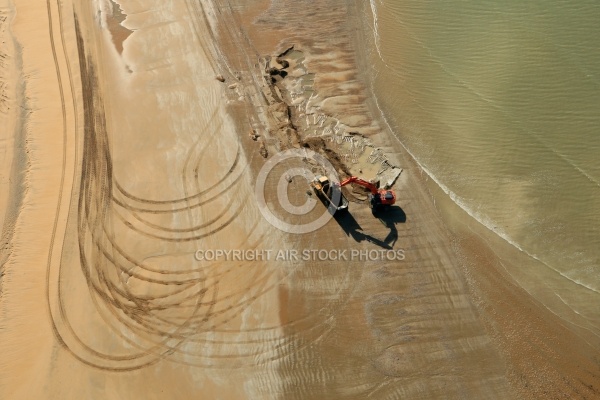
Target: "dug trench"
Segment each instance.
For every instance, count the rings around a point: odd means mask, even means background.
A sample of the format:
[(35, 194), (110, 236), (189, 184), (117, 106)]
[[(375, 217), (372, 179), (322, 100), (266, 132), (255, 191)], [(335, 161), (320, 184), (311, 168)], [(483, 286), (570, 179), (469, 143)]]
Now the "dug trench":
[[(304, 52), (292, 46), (276, 56), (266, 56), (261, 59), (264, 83), (261, 89), (263, 98), (268, 105), (268, 127), (262, 137), (254, 128), (249, 135), (259, 143), (261, 155), (266, 158), (272, 153), (292, 149), (306, 148), (325, 157), (332, 165), (341, 179), (354, 175), (364, 176), (378, 186), (386, 188), (392, 187), (403, 170), (391, 162), (381, 149), (376, 147), (365, 135), (353, 130), (335, 117), (324, 112), (316, 103), (320, 96), (314, 85), (315, 74), (310, 72), (305, 64)], [(361, 187), (343, 187), (345, 196), (357, 203), (365, 203), (368, 191)]]

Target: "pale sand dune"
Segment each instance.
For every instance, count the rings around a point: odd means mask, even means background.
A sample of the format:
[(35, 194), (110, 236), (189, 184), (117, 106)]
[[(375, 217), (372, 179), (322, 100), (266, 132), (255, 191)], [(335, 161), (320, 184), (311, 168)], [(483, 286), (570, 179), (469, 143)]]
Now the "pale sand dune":
[[(0, 73), (14, 108), (2, 115), (2, 145), (0, 215), (4, 215), (0, 293), (0, 397), (9, 399), (52, 398), (260, 399), (509, 398), (593, 398), (598, 386), (598, 365), (585, 352), (595, 347), (530, 299), (502, 273), (502, 259), (493, 253), (499, 246), (424, 179), (415, 163), (381, 126), (357, 67), (365, 59), (359, 32), (362, 5), (333, 2), (199, 1), (42, 2), (13, 0), (15, 11), (0, 2), (0, 16), (14, 17), (9, 30), (0, 30), (16, 44), (5, 48), (11, 60)], [(262, 217), (254, 193), (255, 178), (265, 162), (261, 154), (306, 144), (308, 132), (323, 132), (330, 125), (361, 136), (382, 149), (388, 162), (405, 169), (395, 186), (400, 207), (387, 218), (376, 219), (364, 204), (352, 202), (350, 216), (329, 221), (324, 227), (307, 235), (284, 234)], [(403, 250), (404, 260), (198, 262), (193, 253), (201, 249), (378, 250)], [(304, 59), (299, 72), (269, 89), (263, 78), (265, 56), (275, 56), (293, 45)], [(290, 184), (291, 199), (305, 201), (308, 184), (297, 176)], [(362, 155), (347, 169), (372, 174), (377, 169)], [(277, 179), (266, 180), (265, 201), (276, 205)], [(349, 147), (324, 141), (310, 146), (325, 147), (343, 157)], [(297, 160), (273, 169), (276, 174), (305, 164)], [(287, 217), (289, 223), (304, 224), (313, 214)], [(115, 28), (114, 11), (118, 3), (122, 28)], [(32, 112), (18, 114), (17, 103)], [(302, 103), (302, 95), (312, 95), (310, 102)]]

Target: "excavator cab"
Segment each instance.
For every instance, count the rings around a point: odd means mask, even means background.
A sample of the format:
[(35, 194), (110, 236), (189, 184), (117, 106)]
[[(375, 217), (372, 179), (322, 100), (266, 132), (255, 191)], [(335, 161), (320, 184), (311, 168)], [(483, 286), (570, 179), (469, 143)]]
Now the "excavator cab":
[(385, 194), (381, 193), (377, 193), (373, 194), (369, 194), (368, 198), (369, 200), (369, 206), (373, 211), (374, 212), (380, 211), (384, 211), (388, 209), (390, 204), (389, 202), (390, 201), (385, 199)]
[(395, 193), (391, 190), (380, 189), (376, 194), (371, 194), (369, 197), (370, 203), (370, 207), (374, 212), (383, 211), (388, 211), (391, 205), (395, 204), (396, 198)]
[(390, 190), (386, 190), (382, 195), (382, 204), (391, 205), (395, 204), (396, 198), (395, 194), (394, 192)]

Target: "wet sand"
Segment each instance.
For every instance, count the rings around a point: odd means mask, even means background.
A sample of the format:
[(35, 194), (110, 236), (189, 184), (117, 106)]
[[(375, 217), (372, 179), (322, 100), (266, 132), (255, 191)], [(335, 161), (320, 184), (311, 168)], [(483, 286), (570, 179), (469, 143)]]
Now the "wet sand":
[[(520, 260), (444, 197), (382, 123), (361, 74), (366, 38), (360, 33), (365, 5), (329, 1), (270, 3), (266, 1), (50, 3), (13, 1), (15, 10), (2, 4), (2, 34), (15, 40), (1, 74), (12, 109), (1, 115), (11, 129), (3, 133), (2, 191), (3, 223), (0, 289), (0, 392), (3, 398), (207, 398), (214, 399), (373, 398), (592, 398), (598, 394), (597, 342), (537, 304), (503, 272), (503, 264)], [(280, 232), (262, 216), (253, 191), (262, 167), (281, 150), (308, 148), (331, 158), (340, 174), (351, 173), (375, 177), (379, 169), (402, 172), (394, 183), (399, 206), (380, 219), (372, 215), (360, 192), (350, 191), (350, 215), (336, 217), (315, 232), (302, 235)], [(214, 261), (195, 260), (197, 249), (401, 251), (402, 259)], [(300, 176), (289, 180), (288, 194), (298, 204), (306, 199), (307, 182)], [(267, 180), (264, 192), (267, 203), (277, 208), (277, 178)], [(274, 169), (276, 175), (306, 163), (299, 158)], [(287, 222), (302, 225), (310, 216), (285, 215)], [(269, 66), (287, 71), (269, 84)]]

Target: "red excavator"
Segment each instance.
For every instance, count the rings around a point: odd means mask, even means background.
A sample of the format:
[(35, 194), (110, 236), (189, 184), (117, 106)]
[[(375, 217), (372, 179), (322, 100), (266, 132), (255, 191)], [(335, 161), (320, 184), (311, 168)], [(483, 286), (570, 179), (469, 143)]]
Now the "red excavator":
[(391, 205), (395, 204), (396, 199), (396, 195), (393, 190), (383, 189), (379, 189), (375, 184), (355, 176), (351, 176), (340, 183), (339, 186), (342, 187), (348, 184), (354, 183), (366, 188), (370, 191), (369, 200), (370, 208), (375, 212), (380, 210), (387, 211)]

